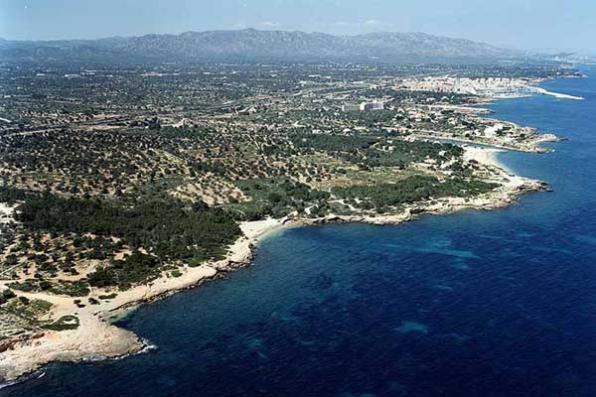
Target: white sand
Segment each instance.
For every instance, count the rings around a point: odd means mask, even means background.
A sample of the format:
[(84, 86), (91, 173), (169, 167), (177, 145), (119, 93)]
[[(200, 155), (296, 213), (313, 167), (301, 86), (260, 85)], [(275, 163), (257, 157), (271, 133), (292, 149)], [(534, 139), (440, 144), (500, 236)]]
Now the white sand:
[(463, 157), (465, 161), (474, 160), (484, 165), (488, 165), (503, 170), (512, 176), (514, 176), (513, 172), (505, 165), (498, 160), (498, 154), (507, 152), (507, 150), (494, 148), (471, 146), (464, 146), (464, 153)]

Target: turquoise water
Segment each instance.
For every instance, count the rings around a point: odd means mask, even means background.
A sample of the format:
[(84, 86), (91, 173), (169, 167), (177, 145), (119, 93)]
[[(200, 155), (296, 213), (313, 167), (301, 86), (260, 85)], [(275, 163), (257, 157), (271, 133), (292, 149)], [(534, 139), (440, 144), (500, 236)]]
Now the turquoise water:
[(261, 243), (254, 266), (231, 274), (228, 280), (217, 281), (142, 308), (121, 323), (159, 346), (152, 352), (118, 361), (76, 365), (54, 364), (47, 367), (45, 376), (0, 391), (1, 396), (323, 396), (596, 396), (596, 138), (596, 79), (551, 81), (544, 85), (548, 89), (586, 97), (584, 102), (538, 97), (502, 101), (493, 105), (496, 116), (566, 136), (570, 140), (552, 145), (556, 152), (545, 155), (506, 153), (501, 158), (511, 168), (524, 175), (550, 182), (555, 192), (527, 195), (511, 208), (490, 212), (472, 211), (446, 216), (428, 216), (402, 226), (338, 225), (285, 230)]

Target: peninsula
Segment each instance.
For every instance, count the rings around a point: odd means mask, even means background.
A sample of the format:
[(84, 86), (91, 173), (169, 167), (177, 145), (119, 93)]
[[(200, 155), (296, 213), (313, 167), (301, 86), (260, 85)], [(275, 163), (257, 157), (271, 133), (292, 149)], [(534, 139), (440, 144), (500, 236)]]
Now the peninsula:
[[(404, 66), (337, 64), (220, 64), (80, 68), (25, 66), (5, 68), (0, 76), (4, 94), (0, 114), (0, 378), (10, 382), (53, 361), (78, 361), (120, 357), (145, 350), (151, 342), (112, 324), (125, 310), (216, 277), (250, 263), (257, 241), (271, 231), (290, 225), (309, 225), (330, 222), (362, 222), (393, 225), (426, 214), (443, 214), (466, 209), (489, 209), (506, 206), (522, 193), (549, 189), (544, 183), (511, 174), (495, 160), (498, 150), (543, 152), (542, 143), (558, 139), (553, 135), (487, 117), (489, 111), (479, 106), (502, 95), (502, 88), (477, 81), (479, 74), (507, 80), (508, 92), (528, 93), (528, 79), (576, 77), (576, 71), (550, 66), (486, 68), (422, 67), (415, 72)], [(445, 72), (467, 79), (467, 84), (484, 87), (482, 92), (462, 92), (460, 84), (431, 85), (429, 77)]]

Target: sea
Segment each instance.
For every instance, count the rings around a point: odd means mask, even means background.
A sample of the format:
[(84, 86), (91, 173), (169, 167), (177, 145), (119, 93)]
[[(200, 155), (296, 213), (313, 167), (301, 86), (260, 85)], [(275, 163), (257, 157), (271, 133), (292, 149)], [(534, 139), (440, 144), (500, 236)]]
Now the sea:
[(549, 182), (554, 192), (529, 194), (505, 210), (469, 211), (443, 216), (424, 216), (411, 223), (395, 226), (349, 224), (287, 229), (265, 239), (258, 248), (254, 264), (221, 279), (142, 307), (119, 323), (151, 342), (157, 349), (124, 359), (80, 364), (50, 364), (28, 381), (0, 390), (1, 397), (234, 396), (334, 396), (341, 397), (416, 396), (550, 397), (596, 397), (596, 67), (583, 67), (589, 78), (556, 80), (541, 84), (546, 90), (585, 97), (580, 101), (541, 96), (502, 100), (491, 105), (496, 117), (557, 134), (568, 140), (548, 145), (555, 151), (548, 154), (503, 153), (499, 159), (513, 172)]

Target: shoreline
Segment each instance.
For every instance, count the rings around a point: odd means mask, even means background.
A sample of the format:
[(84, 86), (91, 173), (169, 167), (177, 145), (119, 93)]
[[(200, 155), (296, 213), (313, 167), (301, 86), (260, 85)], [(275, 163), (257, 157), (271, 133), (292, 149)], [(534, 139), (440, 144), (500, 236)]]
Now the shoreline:
[(102, 302), (98, 305), (78, 308), (72, 303), (72, 297), (35, 293), (24, 293), (18, 294), (30, 298), (41, 298), (53, 304), (52, 311), (49, 319), (57, 319), (64, 315), (73, 314), (79, 316), (80, 326), (74, 330), (58, 331), (43, 330), (33, 334), (14, 337), (0, 343), (0, 383), (13, 382), (38, 370), (44, 365), (53, 362), (84, 362), (111, 359), (116, 359), (141, 352), (149, 346), (147, 342), (132, 332), (114, 325), (119, 318), (132, 312), (142, 305), (161, 299), (180, 291), (196, 287), (227, 272), (249, 264), (254, 254), (254, 245), (261, 239), (279, 229), (282, 224), (280, 220), (268, 219), (263, 221), (245, 222), (240, 225), (244, 235), (229, 247), (227, 257), (219, 261), (207, 263), (194, 268), (186, 267), (182, 276), (175, 278), (162, 277), (146, 285), (141, 285), (119, 293), (114, 299)]
[(84, 362), (120, 358), (145, 351), (152, 346), (149, 341), (144, 340), (132, 332), (114, 325), (117, 320), (130, 313), (140, 306), (166, 297), (180, 291), (200, 286), (204, 282), (223, 276), (228, 272), (250, 265), (259, 241), (287, 228), (336, 223), (364, 223), (378, 225), (396, 225), (413, 220), (422, 214), (444, 215), (468, 209), (483, 210), (502, 208), (511, 204), (523, 193), (548, 190), (543, 182), (514, 175), (497, 159), (497, 153), (506, 151), (502, 149), (468, 146), (464, 146), (466, 159), (476, 161), (490, 170), (492, 178), (502, 185), (491, 192), (472, 198), (452, 197), (410, 204), (400, 212), (391, 214), (337, 215), (331, 215), (321, 218), (295, 218), (269, 219), (240, 223), (243, 235), (229, 247), (227, 257), (219, 261), (207, 263), (194, 268), (184, 267), (182, 275), (175, 278), (164, 276), (150, 283), (121, 292), (112, 300), (102, 301), (99, 305), (76, 308), (71, 297), (37, 293), (20, 295), (32, 298), (41, 298), (53, 304), (50, 319), (55, 320), (64, 315), (75, 314), (79, 317), (80, 325), (75, 330), (59, 331), (45, 330), (25, 336), (16, 337), (0, 343), (0, 379), (4, 382), (13, 382), (38, 371), (49, 362)]

